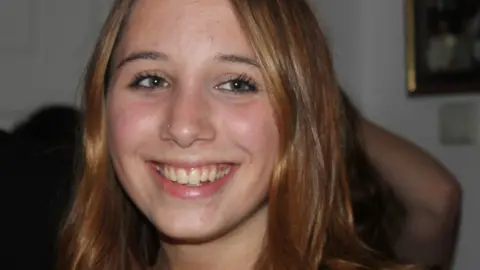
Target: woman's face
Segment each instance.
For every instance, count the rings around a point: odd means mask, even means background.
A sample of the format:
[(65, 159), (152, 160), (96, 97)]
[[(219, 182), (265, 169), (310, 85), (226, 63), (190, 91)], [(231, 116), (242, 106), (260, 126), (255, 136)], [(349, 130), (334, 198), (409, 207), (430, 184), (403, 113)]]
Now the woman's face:
[(114, 57), (112, 77), (107, 99), (108, 139), (111, 156), (118, 179), (135, 204), (153, 223), (161, 232), (174, 239), (208, 240), (232, 231), (241, 225), (250, 224), (261, 214), (266, 207), (265, 201), (278, 148), (279, 136), (263, 79), (252, 48), (243, 33), (228, 0), (143, 0), (136, 3)]

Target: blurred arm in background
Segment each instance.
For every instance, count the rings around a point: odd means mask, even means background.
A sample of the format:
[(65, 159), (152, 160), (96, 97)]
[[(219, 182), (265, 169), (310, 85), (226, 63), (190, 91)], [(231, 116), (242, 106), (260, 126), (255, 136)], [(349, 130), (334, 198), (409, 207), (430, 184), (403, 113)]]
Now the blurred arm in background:
[(360, 117), (358, 125), (358, 131), (367, 155), (383, 180), (390, 186), (397, 197), (405, 207), (406, 215), (403, 229), (393, 246), (399, 259), (409, 262), (430, 265), (438, 265), (445, 269), (450, 269), (454, 254), (457, 232), (457, 225), (460, 213), (461, 199), (461, 188), (455, 177), (431, 156), (417, 146)]

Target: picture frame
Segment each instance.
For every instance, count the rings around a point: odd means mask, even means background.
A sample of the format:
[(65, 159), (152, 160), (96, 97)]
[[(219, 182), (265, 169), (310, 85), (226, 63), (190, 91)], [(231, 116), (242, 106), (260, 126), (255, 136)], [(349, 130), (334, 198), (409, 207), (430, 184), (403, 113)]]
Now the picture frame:
[(480, 93), (480, 0), (405, 0), (406, 32), (406, 71), (408, 95), (472, 93)]

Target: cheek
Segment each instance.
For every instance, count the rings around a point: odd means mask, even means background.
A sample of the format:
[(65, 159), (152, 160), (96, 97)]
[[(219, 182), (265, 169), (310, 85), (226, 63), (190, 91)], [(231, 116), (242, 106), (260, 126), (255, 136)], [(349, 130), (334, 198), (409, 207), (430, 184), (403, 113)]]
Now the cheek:
[(243, 109), (240, 111), (231, 112), (226, 118), (224, 122), (227, 127), (229, 137), (236, 141), (236, 143), (249, 152), (254, 156), (251, 158), (260, 157), (265, 158), (270, 156), (275, 157), (278, 150), (279, 138), (278, 130), (276, 126), (275, 120), (271, 111), (265, 108), (267, 106), (252, 106), (254, 107)]
[(138, 102), (131, 102), (112, 96), (107, 103), (107, 115), (108, 139), (110, 148), (112, 152), (116, 153), (131, 150), (139, 145), (136, 145), (146, 136), (151, 132), (153, 123), (152, 114), (149, 110), (148, 107)]

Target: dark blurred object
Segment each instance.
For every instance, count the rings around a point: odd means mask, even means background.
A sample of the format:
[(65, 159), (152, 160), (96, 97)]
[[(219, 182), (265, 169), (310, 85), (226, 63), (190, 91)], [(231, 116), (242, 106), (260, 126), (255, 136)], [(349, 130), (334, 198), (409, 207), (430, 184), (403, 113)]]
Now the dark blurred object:
[(72, 107), (64, 105), (51, 105), (53, 106), (44, 107), (35, 112), (25, 121), (14, 127), (13, 132), (14, 135), (29, 140), (47, 143), (49, 144), (74, 145), (79, 126), (80, 115), (79, 111)]
[(8, 269), (54, 269), (54, 252), (59, 225), (62, 213), (67, 206), (74, 173), (74, 154), (76, 135), (78, 129), (79, 115), (76, 110), (68, 107), (55, 106), (43, 109), (16, 127), (12, 133), (0, 131), (0, 177), (2, 184), (0, 199), (2, 217), (1, 238), (5, 251), (0, 256), (4, 265), (8, 265)]
[(0, 142), (8, 137), (9, 137), (9, 135), (6, 131), (2, 130), (0, 130)]

